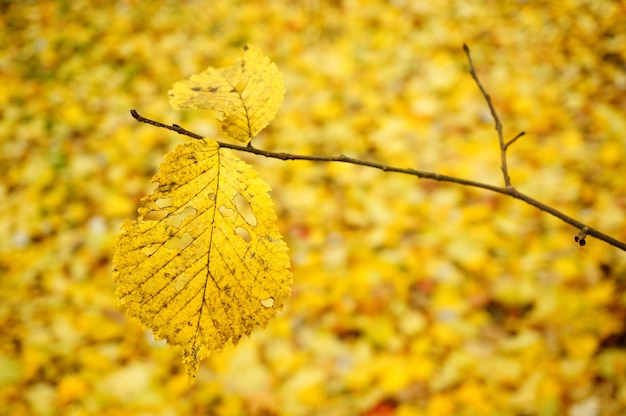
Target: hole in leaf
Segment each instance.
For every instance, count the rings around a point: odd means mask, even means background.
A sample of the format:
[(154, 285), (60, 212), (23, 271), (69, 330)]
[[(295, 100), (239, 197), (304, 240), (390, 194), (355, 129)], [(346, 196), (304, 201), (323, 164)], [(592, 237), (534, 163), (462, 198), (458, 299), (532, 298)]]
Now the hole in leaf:
[(241, 227), (236, 227), (235, 229), (235, 233), (239, 236), (246, 242), (250, 242), (251, 240), (251, 236), (249, 232), (245, 229)]
[(235, 212), (234, 210), (222, 205), (222, 206), (219, 207), (218, 210), (224, 217), (228, 217), (233, 216)]
[(164, 208), (172, 206), (173, 202), (172, 198), (160, 198), (155, 201), (155, 205), (160, 208)]
[(208, 195), (209, 200), (215, 201), (216, 199), (216, 194), (212, 192), (211, 191)]
[(250, 203), (246, 199), (242, 194), (238, 194), (233, 197), (238, 212), (250, 226), (257, 226), (257, 217), (253, 214)]
[(156, 252), (161, 245), (161, 244), (156, 243), (158, 244), (153, 244), (149, 246), (143, 247), (141, 250), (142, 253), (147, 256), (150, 256)]
[(164, 247), (171, 249), (185, 249), (193, 240), (192, 236), (188, 233), (184, 233), (180, 238), (176, 237), (172, 237), (165, 243)]
[(267, 308), (269, 308), (273, 307), (275, 302), (273, 297), (271, 297), (264, 299), (260, 300), (261, 305)]
[(168, 215), (168, 211), (166, 210), (156, 210), (154, 211), (149, 211), (143, 218), (144, 221), (158, 221), (164, 218)]
[(184, 220), (191, 216), (196, 214), (197, 211), (192, 207), (188, 206), (181, 213), (173, 215), (167, 220), (166, 224), (170, 226), (177, 227), (178, 229)]

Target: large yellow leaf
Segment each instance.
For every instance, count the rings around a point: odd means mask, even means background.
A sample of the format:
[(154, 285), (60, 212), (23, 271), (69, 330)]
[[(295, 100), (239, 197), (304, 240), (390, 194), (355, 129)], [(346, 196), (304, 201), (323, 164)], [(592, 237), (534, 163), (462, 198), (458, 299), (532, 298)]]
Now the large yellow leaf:
[(259, 49), (246, 45), (241, 57), (233, 66), (221, 69), (209, 68), (204, 72), (193, 75), (189, 79), (175, 83), (169, 92), (170, 103), (174, 109), (214, 109), (221, 113), (221, 128), (226, 135), (238, 142), (247, 143), (274, 119), (282, 103), (284, 94), (284, 83), (278, 67), (267, 58)]
[(152, 329), (156, 339), (166, 339), (168, 343), (182, 348), (182, 355), (192, 381), (195, 377), (199, 361), (211, 351), (221, 349), (228, 340), (236, 344), (243, 334), (249, 335), (255, 327), (265, 327), (290, 297), (291, 276), (286, 246), (275, 224), (276, 218), (268, 192), (270, 187), (259, 178), (251, 167), (212, 140), (195, 140), (178, 147), (167, 155), (153, 181), (159, 184), (154, 192), (143, 199), (137, 221), (125, 221), (115, 249), (114, 263), (118, 300), (127, 307), (127, 315), (139, 318), (144, 326)]

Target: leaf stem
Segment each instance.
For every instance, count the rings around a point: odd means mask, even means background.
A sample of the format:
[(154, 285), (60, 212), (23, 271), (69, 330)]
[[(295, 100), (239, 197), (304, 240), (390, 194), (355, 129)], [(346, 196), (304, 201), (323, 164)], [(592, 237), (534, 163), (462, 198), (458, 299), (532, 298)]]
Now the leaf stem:
[[(536, 200), (518, 191), (510, 185), (506, 187), (500, 187), (465, 179), (432, 172), (422, 171), (410, 168), (401, 168), (354, 158), (343, 155), (335, 156), (322, 156), (302, 155), (264, 150), (253, 147), (237, 145), (218, 141), (219, 146), (235, 150), (281, 160), (300, 160), (318, 162), (334, 162), (345, 163), (373, 168), (388, 172), (394, 172), (414, 176), (419, 178), (451, 183), (478, 188), (505, 195), (518, 199), (565, 222), (580, 230), (586, 230), (586, 235), (595, 237), (626, 252), (626, 244), (574, 219), (559, 211)], [(135, 110), (131, 110), (131, 114), (137, 121), (173, 131), (195, 139), (204, 139), (203, 136), (187, 130), (176, 124), (169, 125), (143, 117)], [(507, 147), (524, 134), (522, 133), (507, 143)]]

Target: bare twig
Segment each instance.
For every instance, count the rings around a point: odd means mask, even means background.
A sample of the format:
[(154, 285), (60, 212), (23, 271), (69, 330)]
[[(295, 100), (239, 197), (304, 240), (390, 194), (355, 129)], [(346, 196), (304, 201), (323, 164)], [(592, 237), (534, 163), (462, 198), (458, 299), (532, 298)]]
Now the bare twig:
[(512, 187), (507, 165), (506, 153), (507, 147), (520, 137), (519, 135), (505, 146), (503, 135), (503, 128), (494, 106), (492, 102), (491, 97), (486, 91), (478, 77), (474, 67), (469, 48), (465, 43), (463, 48), (468, 60), (470, 67), (470, 73), (485, 99), (495, 123), (495, 127), (498, 136), (501, 156), (501, 169), (503, 174), (505, 185), (508, 189)]
[(504, 149), (506, 151), (510, 145), (514, 144), (513, 143), (524, 135), (525, 135), (525, 132), (520, 132), (519, 134), (515, 136), (515, 137), (505, 144)]
[[(410, 175), (423, 179), (428, 179), (443, 182), (448, 182), (483, 189), (516, 198), (540, 210), (548, 213), (571, 225), (580, 230), (586, 230), (585, 234), (578, 238), (584, 242), (584, 237), (588, 235), (593, 236), (611, 245), (626, 251), (626, 243), (619, 241), (572, 218), (559, 211), (544, 204), (518, 191), (512, 187), (499, 187), (483, 183), (436, 173), (416, 170), (409, 168), (405, 169), (386, 165), (379, 163), (362, 160), (343, 155), (335, 156), (313, 156), (269, 151), (247, 146), (242, 146), (218, 141), (219, 146), (222, 147), (281, 160), (302, 160), (320, 162), (339, 162), (379, 169), (386, 172), (393, 172)], [(195, 139), (203, 139), (204, 137), (183, 128), (176, 124), (168, 125), (143, 117), (135, 110), (131, 110), (131, 115), (139, 122), (146, 123), (157, 127), (164, 128)], [(516, 138), (508, 142), (509, 146)]]

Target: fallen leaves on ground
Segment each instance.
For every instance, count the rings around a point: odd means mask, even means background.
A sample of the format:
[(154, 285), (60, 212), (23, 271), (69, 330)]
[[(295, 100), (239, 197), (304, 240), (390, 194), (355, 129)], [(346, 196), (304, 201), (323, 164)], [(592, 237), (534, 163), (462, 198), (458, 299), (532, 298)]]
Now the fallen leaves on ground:
[(516, 414), (623, 414), (626, 408), (624, 334), (626, 260), (621, 252), (593, 239), (582, 249), (573, 243), (574, 229), (517, 201), (483, 192), (407, 178), (354, 166), (278, 161), (240, 154), (271, 186), (281, 232), (287, 237), (294, 276), (293, 297), (286, 309), (267, 327), (204, 361), (191, 388), (177, 352), (165, 347), (118, 310), (111, 272), (113, 242), (124, 219), (134, 217), (142, 196), (152, 192), (149, 182), (164, 155), (187, 139), (134, 121), (127, 113), (132, 107), (149, 116), (220, 140), (223, 136), (209, 115), (201, 111), (175, 112), (168, 107), (170, 85), (208, 67), (229, 67), (243, 44), (256, 44), (284, 73), (286, 98), (276, 119), (255, 138), (255, 147), (291, 152), (346, 155), (501, 184), (497, 141), (489, 113), (467, 70), (462, 44), (469, 44), (479, 74), (499, 111), (507, 137), (527, 132), (509, 151), (512, 183), (521, 190), (622, 240), (626, 239), (623, 137), (625, 94), (623, 2), (567, 0), (557, 6), (515, 3), (492, 6), (444, 0), (433, 3), (343, 2), (240, 2), (130, 3), (47, 2), (3, 5), (1, 49), (0, 120), (0, 227), (6, 242), (0, 246), (0, 398), (9, 414), (301, 414), (371, 414), (390, 412), (403, 415)]

